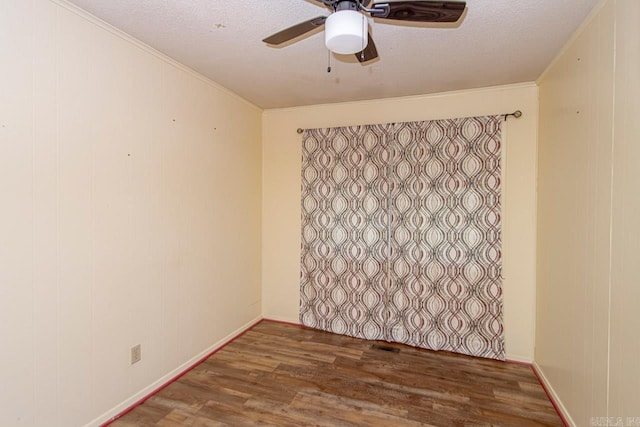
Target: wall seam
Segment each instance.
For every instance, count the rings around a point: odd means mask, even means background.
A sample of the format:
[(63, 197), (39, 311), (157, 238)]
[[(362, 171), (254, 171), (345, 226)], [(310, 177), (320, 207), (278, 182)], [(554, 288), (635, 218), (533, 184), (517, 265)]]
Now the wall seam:
[[(31, 230), (31, 306), (32, 337), (34, 349), (38, 347), (37, 333), (38, 329), (38, 325), (36, 311), (36, 276), (35, 272), (36, 256), (36, 175), (36, 106), (34, 101), (31, 110), (31, 121), (30, 125), (31, 131)], [(33, 352), (31, 361), (33, 365), (33, 387), (31, 391), (32, 403), (34, 409), (38, 407), (37, 381), (38, 377), (38, 364), (36, 354), (38, 352)], [(35, 52), (36, 40), (35, 35), (32, 35), (30, 46), (31, 52), (31, 98), (35, 100), (36, 89), (35, 76), (35, 60), (33, 56)], [(34, 412), (32, 419), (35, 421), (36, 417)]]
[(263, 319), (265, 315), (265, 294), (264, 290), (265, 276), (265, 265), (264, 261), (265, 247), (265, 238), (264, 234), (265, 226), (265, 173), (265, 120), (265, 110), (262, 110), (260, 117), (260, 164), (261, 166), (260, 179), (260, 257), (260, 315)]
[(611, 120), (612, 118), (611, 135), (610, 164), (611, 168), (610, 177), (609, 223), (609, 239), (608, 280), (607, 323), (607, 360), (606, 383), (606, 407), (607, 425), (609, 425), (610, 408), (611, 364), (611, 324), (612, 302), (612, 276), (613, 272), (612, 268), (613, 250), (613, 212), (614, 190), (614, 168), (615, 142), (616, 84), (617, 44), (617, 0), (612, 0), (614, 5), (613, 28), (613, 60), (612, 107)]
[(532, 306), (531, 333), (532, 341), (531, 358), (534, 362), (535, 360), (537, 325), (537, 298), (538, 288), (537, 284), (538, 280), (537, 276), (538, 270), (538, 196), (539, 174), (539, 146), (540, 124), (540, 88), (536, 82), (536, 89), (535, 94), (537, 109), (535, 128), (535, 156), (534, 187), (533, 191), (534, 201), (533, 222), (534, 234), (534, 246), (533, 255), (534, 259), (533, 266), (534, 284), (533, 291)]
[(55, 251), (56, 257), (56, 276), (55, 280), (56, 286), (56, 351), (55, 355), (56, 359), (56, 409), (54, 425), (60, 426), (61, 410), (60, 411), (61, 403), (60, 383), (61, 377), (60, 361), (61, 345), (60, 341), (61, 331), (60, 311), (61, 291), (61, 262), (60, 249), (61, 245), (60, 220), (60, 195), (61, 191), (60, 178), (60, 94), (60, 52), (61, 48), (60, 37), (60, 11), (57, 7), (54, 12), (54, 27), (55, 31), (53, 36), (55, 41), (55, 102), (54, 106), (55, 110), (55, 148), (56, 152), (55, 167), (56, 187), (55, 202), (56, 216), (55, 214), (56, 228), (55, 241), (56, 247)]

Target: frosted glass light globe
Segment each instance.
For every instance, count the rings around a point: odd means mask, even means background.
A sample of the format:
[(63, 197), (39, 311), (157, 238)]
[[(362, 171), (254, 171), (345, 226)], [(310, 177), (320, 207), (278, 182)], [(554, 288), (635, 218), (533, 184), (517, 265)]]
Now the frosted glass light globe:
[(325, 26), (325, 43), (327, 48), (331, 51), (340, 54), (353, 54), (364, 50), (368, 43), (368, 30), (367, 21), (365, 17), (362, 13), (352, 10), (341, 10), (332, 14), (326, 19)]

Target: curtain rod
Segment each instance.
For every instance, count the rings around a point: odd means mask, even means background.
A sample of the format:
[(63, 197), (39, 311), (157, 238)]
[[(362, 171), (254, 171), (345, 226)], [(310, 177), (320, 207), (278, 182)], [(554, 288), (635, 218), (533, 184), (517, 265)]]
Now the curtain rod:
[(505, 114), (503, 115), (505, 120), (510, 116), (512, 116), (517, 119), (521, 117), (522, 115), (522, 114), (521, 110), (517, 110), (512, 113)]
[[(509, 116), (512, 116), (517, 119), (521, 117), (522, 117), (523, 114), (521, 110), (517, 110), (512, 113), (502, 114), (500, 115), (503, 116), (505, 121), (506, 121)], [(299, 128), (298, 127), (297, 132), (298, 134), (302, 134), (303, 133), (305, 129)]]

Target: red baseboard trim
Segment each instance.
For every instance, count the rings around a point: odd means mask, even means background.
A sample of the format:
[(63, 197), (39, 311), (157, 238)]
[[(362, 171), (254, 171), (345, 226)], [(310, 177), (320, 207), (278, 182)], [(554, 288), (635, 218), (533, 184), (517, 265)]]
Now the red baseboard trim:
[(190, 371), (202, 363), (210, 357), (225, 347), (245, 334), (266, 319), (261, 319), (256, 322), (228, 340), (189, 366), (172, 378), (125, 409), (101, 425), (101, 427), (106, 427), (118, 419), (127, 414), (150, 398), (181, 378)]
[(559, 406), (554, 399), (551, 393), (550, 393), (541, 376), (534, 366), (534, 364), (525, 362), (507, 359), (506, 362), (508, 363), (526, 366), (530, 367), (539, 383), (543, 389), (547, 397), (551, 403), (562, 422), (565, 427), (571, 427), (564, 415)]
[(555, 410), (563, 423), (565, 427), (570, 427), (570, 425), (565, 417), (563, 413), (545, 384), (541, 376), (533, 364), (531, 364), (530, 367), (547, 396), (549, 400), (552, 404)]

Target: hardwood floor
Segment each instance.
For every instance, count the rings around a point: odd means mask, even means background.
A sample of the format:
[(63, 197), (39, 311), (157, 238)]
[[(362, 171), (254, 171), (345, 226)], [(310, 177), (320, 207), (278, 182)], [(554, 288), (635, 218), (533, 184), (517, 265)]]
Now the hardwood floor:
[(112, 427), (154, 426), (319, 426), (563, 426), (561, 421), (529, 366), (475, 358), (444, 352), (433, 352), (396, 344), (378, 343), (400, 351), (394, 352), (372, 348), (372, 342), (274, 322), (264, 321), (259, 324), (129, 413), (112, 423)]

